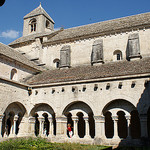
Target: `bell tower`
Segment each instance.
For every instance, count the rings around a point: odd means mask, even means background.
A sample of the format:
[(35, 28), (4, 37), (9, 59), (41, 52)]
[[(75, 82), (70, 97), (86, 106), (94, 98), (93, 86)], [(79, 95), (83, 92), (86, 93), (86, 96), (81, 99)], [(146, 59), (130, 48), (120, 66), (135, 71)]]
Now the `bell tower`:
[(24, 17), (24, 23), (23, 32), (23, 36), (31, 35), (32, 34), (45, 32), (49, 32), (54, 30), (54, 22), (52, 18), (48, 15), (46, 11), (42, 8), (41, 3), (40, 4), (40, 5), (35, 9), (25, 16)]

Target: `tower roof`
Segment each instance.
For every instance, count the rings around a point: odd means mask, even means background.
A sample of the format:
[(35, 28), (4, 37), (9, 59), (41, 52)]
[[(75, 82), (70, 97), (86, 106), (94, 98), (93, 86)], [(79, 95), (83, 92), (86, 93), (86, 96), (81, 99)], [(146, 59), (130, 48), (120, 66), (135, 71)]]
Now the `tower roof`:
[(42, 8), (41, 3), (40, 4), (36, 9), (35, 9), (29, 13), (25, 16), (24, 15), (24, 19), (32, 17), (39, 15), (43, 15), (53, 22), (54, 23), (53, 19), (48, 15), (46, 11)]

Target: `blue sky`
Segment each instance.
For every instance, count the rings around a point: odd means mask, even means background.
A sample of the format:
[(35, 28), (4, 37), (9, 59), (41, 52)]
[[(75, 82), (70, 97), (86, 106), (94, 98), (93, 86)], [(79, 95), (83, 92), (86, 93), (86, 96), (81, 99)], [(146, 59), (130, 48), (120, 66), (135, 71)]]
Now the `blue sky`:
[(42, 6), (55, 22), (55, 28), (61, 28), (59, 27), (68, 28), (84, 25), (92, 23), (101, 22), (99, 21), (109, 20), (122, 17), (138, 14), (148, 12), (150, 12), (150, 0), (6, 0), (5, 4), (1, 7), (0, 8), (0, 42), (7, 44), (22, 36), (23, 26), (23, 17), (34, 9), (39, 6), (40, 2), (42, 3)]

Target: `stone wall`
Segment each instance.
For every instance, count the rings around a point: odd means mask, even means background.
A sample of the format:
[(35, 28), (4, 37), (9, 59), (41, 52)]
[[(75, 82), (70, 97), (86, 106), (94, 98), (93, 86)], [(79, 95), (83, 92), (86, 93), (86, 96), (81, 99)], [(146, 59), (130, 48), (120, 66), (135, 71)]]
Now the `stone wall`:
[[(46, 103), (52, 107), (57, 116), (62, 116), (63, 112), (67, 106), (73, 103), (83, 102), (87, 104), (91, 109), (92, 110), (94, 115), (103, 115), (103, 110), (105, 106), (109, 103), (114, 101), (115, 100), (125, 100), (127, 101), (136, 107), (143, 92), (145, 88), (144, 83), (146, 79), (142, 79), (138, 80), (139, 79), (135, 79), (131, 80), (114, 81), (98, 82), (93, 83), (77, 84), (73, 84), (72, 86), (70, 82), (69, 85), (62, 85), (53, 87), (45, 87), (37, 88), (33, 88), (33, 94), (31, 95), (32, 103), (34, 103), (34, 105), (38, 103)], [(131, 87), (133, 83), (135, 83), (135, 87)], [(120, 84), (123, 86), (119, 87), (119, 85)], [(109, 85), (111, 87), (106, 87)]]
[(114, 60), (113, 55), (114, 51), (118, 50), (122, 52), (122, 59), (126, 61), (126, 53), (127, 49), (128, 39), (130, 35), (136, 33), (139, 35), (140, 54), (143, 58), (144, 57), (150, 56), (150, 51), (149, 53), (150, 46), (149, 42), (150, 38), (150, 29), (139, 29), (141, 30), (122, 32), (124, 33), (118, 33), (111, 35), (102, 36), (80, 40), (76, 40), (73, 42), (62, 43), (58, 42), (58, 44), (51, 44), (49, 45), (48, 43), (43, 45), (42, 49), (41, 50), (41, 45), (37, 40), (30, 45), (23, 46), (19, 46), (18, 49), (23, 52), (27, 54), (25, 55), (30, 59), (36, 58), (34, 57), (36, 56), (43, 63), (45, 63), (47, 68), (56, 68), (56, 64), (53, 61), (56, 59), (60, 59), (60, 51), (63, 46), (70, 45), (71, 53), (71, 66), (74, 67), (74, 66), (91, 64), (92, 44), (93, 46), (94, 41), (101, 39), (103, 42), (103, 55), (104, 63), (110, 62)]
[[(1, 73), (0, 71), (0, 76), (5, 78), (10, 79), (17, 81), (21, 81), (30, 76), (35, 73), (31, 70), (20, 64), (19, 64), (16, 62), (12, 60), (8, 60), (7, 58), (7, 60), (3, 58), (1, 58), (0, 61), (0, 67)], [(15, 72), (14, 73), (11, 71), (15, 70)]]

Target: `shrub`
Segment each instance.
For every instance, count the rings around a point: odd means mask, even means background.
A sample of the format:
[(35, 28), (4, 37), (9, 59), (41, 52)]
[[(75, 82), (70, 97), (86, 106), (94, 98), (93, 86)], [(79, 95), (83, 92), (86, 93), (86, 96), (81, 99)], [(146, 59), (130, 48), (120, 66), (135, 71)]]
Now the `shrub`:
[(0, 150), (80, 150), (78, 149), (83, 150), (100, 150), (105, 149), (110, 147), (103, 146), (93, 145), (86, 145), (74, 143), (51, 143), (46, 140), (47, 139), (37, 138), (18, 138), (16, 139), (11, 139), (0, 143)]

